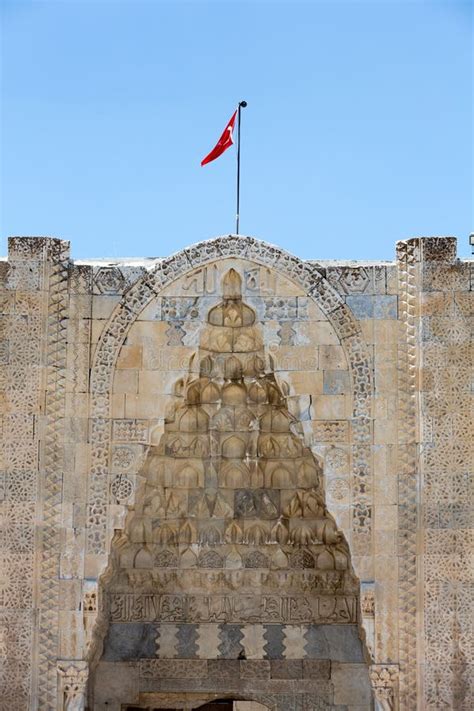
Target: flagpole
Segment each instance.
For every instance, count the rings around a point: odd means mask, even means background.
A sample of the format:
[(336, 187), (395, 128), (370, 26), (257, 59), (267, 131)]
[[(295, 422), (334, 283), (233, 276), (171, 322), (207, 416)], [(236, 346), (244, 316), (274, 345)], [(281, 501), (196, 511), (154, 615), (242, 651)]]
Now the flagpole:
[(247, 101), (240, 101), (238, 105), (238, 114), (237, 119), (238, 123), (237, 130), (237, 188), (236, 211), (236, 234), (239, 234), (240, 206), (240, 148), (241, 126), (241, 108), (245, 108), (247, 105)]

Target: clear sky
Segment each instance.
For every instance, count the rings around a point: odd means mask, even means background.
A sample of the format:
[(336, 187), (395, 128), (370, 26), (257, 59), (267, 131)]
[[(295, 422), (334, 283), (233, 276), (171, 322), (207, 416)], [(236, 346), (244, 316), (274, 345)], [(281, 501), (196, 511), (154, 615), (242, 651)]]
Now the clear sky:
[(1, 253), (5, 255), (7, 235), (50, 235), (72, 240), (73, 257), (118, 256), (164, 256), (196, 241), (235, 231), (235, 149), (201, 169), (200, 161), (215, 144), (240, 98), (248, 101), (242, 120), (241, 232), (277, 244), (302, 257), (326, 259), (394, 259), (394, 241), (420, 235), (457, 235), (460, 255), (470, 255), (467, 239), (473, 229), (472, 3), (455, 0), (299, 1), (272, 0), (193, 2), (87, 0), (2, 0), (2, 62)]

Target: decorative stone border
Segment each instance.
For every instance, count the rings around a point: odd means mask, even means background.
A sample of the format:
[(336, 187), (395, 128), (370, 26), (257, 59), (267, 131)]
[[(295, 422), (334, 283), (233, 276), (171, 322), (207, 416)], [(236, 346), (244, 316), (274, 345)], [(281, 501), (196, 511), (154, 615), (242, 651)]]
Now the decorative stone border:
[(37, 691), (39, 708), (53, 708), (56, 703), (57, 691), (57, 677), (56, 664), (59, 636), (59, 583), (58, 574), (60, 554), (60, 530), (63, 480), (66, 464), (64, 454), (64, 428), (66, 385), (66, 362), (67, 340), (69, 242), (56, 240), (49, 245), (49, 296), (47, 308), (47, 340), (45, 356), (46, 373), (44, 438), (40, 453), (43, 495), (43, 521), (39, 591), (39, 606), (38, 659), (37, 663), (38, 681)]
[(398, 434), (398, 457), (399, 465), (398, 486), (399, 498), (398, 543), (399, 565), (399, 596), (398, 605), (400, 682), (400, 708), (415, 709), (417, 704), (417, 542), (417, 456), (416, 433), (416, 381), (418, 369), (417, 358), (417, 297), (420, 250), (419, 238), (397, 243), (397, 255), (400, 313), (398, 357), (399, 423)]

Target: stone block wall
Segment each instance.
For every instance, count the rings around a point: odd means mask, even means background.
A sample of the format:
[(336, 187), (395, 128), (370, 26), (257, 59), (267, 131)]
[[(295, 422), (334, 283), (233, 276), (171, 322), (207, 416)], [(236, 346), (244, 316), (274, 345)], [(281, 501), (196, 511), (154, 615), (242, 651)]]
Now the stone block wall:
[[(127, 664), (101, 662), (98, 669), (98, 683), (96, 691), (96, 708), (102, 711), (117, 711), (124, 699), (139, 708), (158, 708), (195, 709), (212, 699), (233, 698), (238, 699), (243, 697), (261, 704), (257, 710), (292, 711), (298, 709), (319, 709), (329, 711), (365, 711), (371, 708), (370, 692), (365, 685), (364, 670), (360, 664), (307, 660), (198, 660), (175, 659), (171, 660), (143, 660)], [(183, 671), (187, 678), (183, 682)]]
[[(471, 709), (474, 704), (473, 680), (472, 475), (473, 471), (472, 332), (474, 276), (472, 262), (457, 260), (455, 238), (417, 238), (399, 243), (394, 263), (325, 263), (300, 260), (252, 238), (230, 236), (196, 245), (167, 259), (71, 262), (68, 242), (46, 238), (12, 238), (7, 259), (0, 261), (2, 433), (0, 573), (0, 710), (86, 708), (88, 674), (96, 668), (108, 627), (101, 605), (111, 561), (112, 539), (119, 541), (142, 484), (140, 469), (149, 448), (160, 441), (176, 381), (185, 376), (198, 345), (204, 314), (218, 302), (223, 272), (235, 268), (243, 279), (243, 295), (262, 323), (265, 349), (272, 356), (277, 379), (286, 385), (285, 397), (303, 441), (322, 465), (325, 502), (348, 544), (353, 567), (360, 584), (359, 625), (368, 656), (374, 701), (381, 709)], [(210, 680), (221, 659), (185, 659), (186, 664), (206, 663), (205, 676), (186, 691), (159, 671), (159, 685), (149, 682), (146, 669), (158, 668), (162, 659), (120, 662), (106, 646), (101, 666), (105, 678), (134, 685), (137, 703), (166, 707), (166, 698), (181, 691), (205, 702), (215, 697)], [(274, 694), (284, 672), (301, 691), (322, 672), (306, 665), (327, 660), (263, 658), (255, 682), (244, 660), (235, 660), (233, 688), (256, 702), (267, 703), (259, 694)], [(370, 701), (351, 702), (350, 670), (342, 665), (361, 661), (332, 659), (324, 702), (340, 709), (367, 705)]]

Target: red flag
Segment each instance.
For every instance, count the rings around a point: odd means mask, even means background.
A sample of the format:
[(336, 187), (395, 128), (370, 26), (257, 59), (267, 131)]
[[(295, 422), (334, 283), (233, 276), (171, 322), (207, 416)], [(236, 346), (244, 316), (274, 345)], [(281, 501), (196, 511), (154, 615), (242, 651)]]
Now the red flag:
[(233, 133), (237, 110), (236, 110), (232, 116), (217, 143), (210, 153), (201, 161), (201, 167), (217, 158), (234, 143), (233, 138)]

